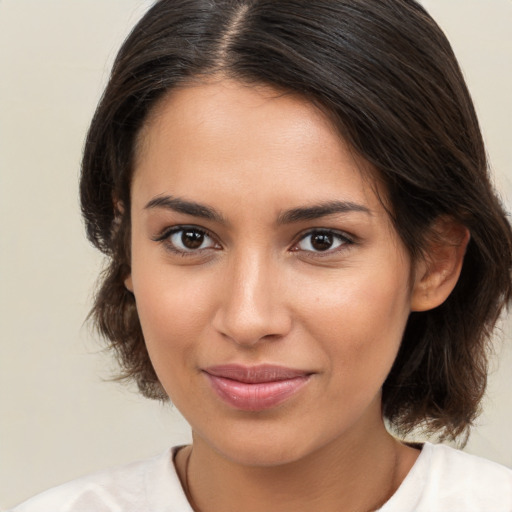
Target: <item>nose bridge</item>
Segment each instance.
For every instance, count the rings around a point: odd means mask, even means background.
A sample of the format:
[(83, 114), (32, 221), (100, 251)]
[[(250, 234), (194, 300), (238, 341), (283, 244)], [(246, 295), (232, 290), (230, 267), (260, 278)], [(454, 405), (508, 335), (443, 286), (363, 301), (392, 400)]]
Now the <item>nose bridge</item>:
[(232, 255), (227, 270), (221, 302), (215, 318), (216, 328), (223, 334), (239, 344), (251, 345), (264, 338), (284, 336), (290, 327), (291, 321), (285, 306), (284, 296), (280, 287), (279, 271), (277, 262), (267, 252), (259, 250), (244, 250)]

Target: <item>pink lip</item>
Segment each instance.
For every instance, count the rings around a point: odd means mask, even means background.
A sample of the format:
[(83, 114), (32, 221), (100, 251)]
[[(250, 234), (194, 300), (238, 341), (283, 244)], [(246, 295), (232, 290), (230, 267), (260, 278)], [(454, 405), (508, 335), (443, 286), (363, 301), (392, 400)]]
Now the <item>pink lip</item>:
[(221, 365), (205, 368), (204, 372), (217, 395), (228, 404), (238, 409), (248, 411), (258, 411), (268, 409), (279, 405), (300, 390), (308, 381), (311, 373), (303, 371), (272, 365), (263, 365), (248, 367), (237, 365)]

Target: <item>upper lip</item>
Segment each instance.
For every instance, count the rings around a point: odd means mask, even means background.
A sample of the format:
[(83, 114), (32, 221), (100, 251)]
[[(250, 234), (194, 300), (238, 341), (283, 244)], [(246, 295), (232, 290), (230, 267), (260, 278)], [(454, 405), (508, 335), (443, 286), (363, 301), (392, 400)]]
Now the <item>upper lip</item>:
[(212, 376), (224, 378), (250, 384), (273, 382), (286, 380), (301, 377), (308, 377), (312, 372), (297, 369), (289, 368), (277, 365), (265, 364), (254, 366), (248, 366), (233, 364), (227, 364), (225, 365), (218, 365), (205, 368), (203, 371)]

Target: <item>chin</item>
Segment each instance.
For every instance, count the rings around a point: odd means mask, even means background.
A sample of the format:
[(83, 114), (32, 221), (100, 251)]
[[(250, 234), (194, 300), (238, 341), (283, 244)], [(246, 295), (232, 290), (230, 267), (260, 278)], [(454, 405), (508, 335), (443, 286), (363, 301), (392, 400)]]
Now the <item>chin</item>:
[(224, 457), (232, 462), (243, 466), (258, 467), (265, 467), (280, 466), (292, 463), (304, 457), (305, 453), (299, 453), (297, 447), (278, 445), (275, 441), (270, 443), (253, 444), (253, 443), (235, 447), (222, 453)]
[(294, 429), (265, 428), (259, 429), (240, 427), (239, 431), (229, 430), (224, 432), (222, 437), (212, 438), (205, 438), (193, 432), (194, 444), (205, 444), (223, 458), (233, 463), (244, 466), (261, 467), (269, 467), (290, 464), (303, 459), (320, 449), (324, 445), (319, 438), (315, 440), (315, 436), (298, 432)]

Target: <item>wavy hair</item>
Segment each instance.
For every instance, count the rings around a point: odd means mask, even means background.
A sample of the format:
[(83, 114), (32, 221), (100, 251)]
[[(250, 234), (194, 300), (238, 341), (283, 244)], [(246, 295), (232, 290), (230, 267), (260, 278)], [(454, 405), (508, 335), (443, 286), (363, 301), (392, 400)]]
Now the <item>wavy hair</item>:
[(80, 189), (82, 210), (89, 240), (109, 258), (91, 314), (96, 327), (116, 353), (122, 369), (121, 378), (134, 379), (145, 397), (167, 398), (150, 363), (132, 294), (123, 286), (130, 269), (130, 186), (138, 133), (157, 101), (173, 88), (216, 73), (248, 84), (261, 83), (298, 93), (327, 112), (343, 138), (376, 168), (389, 196), (391, 218), (414, 263), (425, 253), (434, 221), (445, 215), (467, 227), (471, 235), (459, 281), (447, 301), (433, 310), (410, 315), (396, 361), (383, 387), (383, 415), (402, 435), (421, 425), (447, 439), (467, 433), (477, 414), (487, 379), (487, 347), (500, 312), (511, 299), (512, 230), (489, 179), (485, 150), (473, 104), (457, 62), (446, 36), (422, 7), (413, 0), (160, 0), (151, 8), (126, 39), (114, 63), (110, 79), (91, 124), (84, 149)]

